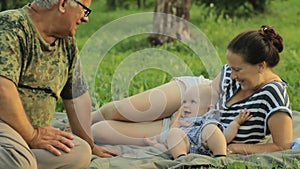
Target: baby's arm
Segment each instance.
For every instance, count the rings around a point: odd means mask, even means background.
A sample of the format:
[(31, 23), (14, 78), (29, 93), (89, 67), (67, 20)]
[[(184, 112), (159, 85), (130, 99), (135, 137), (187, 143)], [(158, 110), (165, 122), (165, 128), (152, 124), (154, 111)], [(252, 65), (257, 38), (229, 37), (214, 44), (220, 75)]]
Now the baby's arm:
[(181, 115), (182, 117), (183, 110), (182, 105), (176, 113), (170, 124), (169, 128), (177, 127), (177, 128), (182, 126), (186, 127), (190, 126), (188, 125), (190, 124), (184, 121), (180, 120)]
[(248, 110), (246, 109), (242, 110), (241, 109), (239, 115), (235, 117), (235, 118), (228, 126), (224, 131), (224, 135), (226, 139), (227, 144), (228, 143), (232, 141), (237, 134), (237, 132), (241, 124), (242, 124), (246, 121), (250, 119), (252, 116)]

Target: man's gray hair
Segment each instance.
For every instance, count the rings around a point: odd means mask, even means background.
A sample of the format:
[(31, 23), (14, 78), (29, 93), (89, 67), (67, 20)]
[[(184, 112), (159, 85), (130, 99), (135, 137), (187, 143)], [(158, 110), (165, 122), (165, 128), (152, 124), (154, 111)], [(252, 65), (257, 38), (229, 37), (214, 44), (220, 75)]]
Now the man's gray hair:
[[(59, 0), (34, 0), (35, 3), (40, 6), (45, 8), (50, 9), (51, 7), (59, 2)], [(75, 6), (78, 4), (74, 1), (76, 0), (67, 0), (68, 3), (73, 6)]]

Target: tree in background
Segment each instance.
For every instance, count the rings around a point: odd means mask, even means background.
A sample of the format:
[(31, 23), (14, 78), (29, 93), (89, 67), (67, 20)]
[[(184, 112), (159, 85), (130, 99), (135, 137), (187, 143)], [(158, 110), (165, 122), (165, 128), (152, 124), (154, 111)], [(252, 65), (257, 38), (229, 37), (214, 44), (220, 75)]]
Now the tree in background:
[[(272, 0), (192, 0), (147, 0), (147, 6), (146, 4), (146, 0), (106, 0), (106, 4), (108, 8), (114, 10), (118, 8), (128, 9), (139, 8), (145, 8), (154, 3), (154, 11), (155, 13), (153, 17), (153, 33), (148, 37), (148, 41), (153, 45), (162, 45), (163, 43), (175, 41), (173, 40), (178, 39), (189, 39), (190, 35), (189, 30), (189, 26), (187, 21), (190, 21), (190, 11), (192, 3), (196, 5), (203, 6), (207, 16), (211, 14), (217, 18), (221, 17), (225, 18), (244, 17), (250, 17), (265, 12), (268, 4)], [(162, 15), (162, 13), (169, 14), (167, 15)]]
[[(190, 20), (190, 18), (191, 0), (156, 0), (154, 11), (153, 26), (153, 33), (148, 37), (148, 41), (153, 45), (162, 45), (163, 43), (175, 41), (173, 40), (177, 39), (190, 39), (189, 27), (188, 22), (185, 22)], [(167, 14), (169, 15), (162, 15), (162, 13)], [(166, 36), (166, 35), (170, 35), (171, 36)]]
[(151, 2), (146, 3), (146, 0), (134, 0), (136, 1), (132, 0), (106, 0), (106, 5), (108, 8), (109, 9), (114, 10), (118, 8), (130, 9), (135, 7), (140, 8), (146, 7), (147, 6), (151, 4)]
[(207, 10), (208, 8), (208, 13), (211, 12), (215, 12), (217, 18), (218, 17), (225, 17), (223, 18), (230, 17), (228, 18), (237, 17), (248, 17), (261, 13), (265, 12), (267, 6), (270, 1), (271, 0), (193, 0), (196, 5), (204, 6)]

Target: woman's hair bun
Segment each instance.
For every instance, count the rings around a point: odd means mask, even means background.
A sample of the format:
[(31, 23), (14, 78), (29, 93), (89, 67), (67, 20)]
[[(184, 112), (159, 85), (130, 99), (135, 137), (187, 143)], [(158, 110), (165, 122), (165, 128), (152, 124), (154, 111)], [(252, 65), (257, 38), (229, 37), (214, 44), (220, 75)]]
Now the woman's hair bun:
[(277, 34), (275, 30), (272, 26), (268, 26), (264, 25), (258, 30), (261, 36), (263, 36), (264, 40), (269, 42), (269, 43), (273, 44), (276, 49), (277, 47), (278, 52), (280, 53), (283, 49), (283, 39), (278, 33)]

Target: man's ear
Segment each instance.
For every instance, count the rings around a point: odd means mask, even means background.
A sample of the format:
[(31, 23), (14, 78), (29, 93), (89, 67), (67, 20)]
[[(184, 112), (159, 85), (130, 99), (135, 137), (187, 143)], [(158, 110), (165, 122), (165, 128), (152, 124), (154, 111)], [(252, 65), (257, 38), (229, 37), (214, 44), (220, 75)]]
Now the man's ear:
[(66, 1), (64, 0), (58, 0), (58, 9), (60, 13), (65, 13), (65, 5)]

